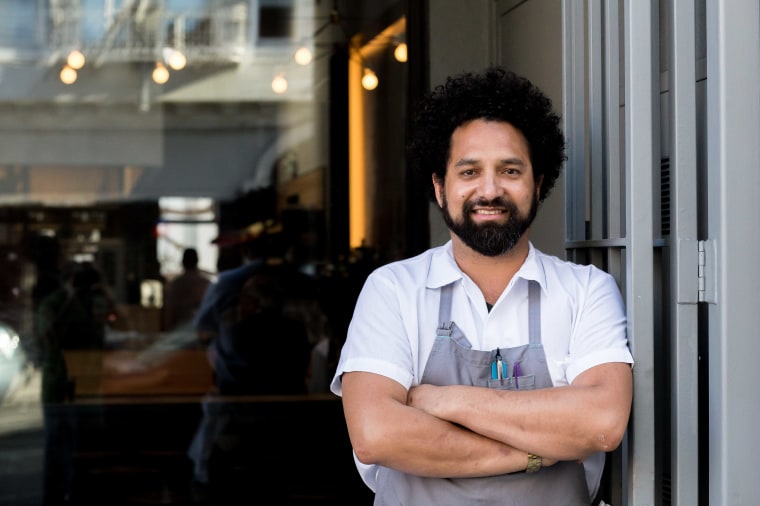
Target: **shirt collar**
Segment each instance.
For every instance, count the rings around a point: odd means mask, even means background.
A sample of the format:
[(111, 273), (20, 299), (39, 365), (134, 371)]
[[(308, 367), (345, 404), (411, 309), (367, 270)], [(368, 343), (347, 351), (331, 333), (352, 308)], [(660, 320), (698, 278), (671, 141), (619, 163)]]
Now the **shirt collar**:
[(452, 241), (450, 240), (443, 245), (434, 250), (427, 278), (426, 285), (427, 288), (436, 289), (449, 284), (455, 281), (462, 279), (463, 274), (454, 260), (452, 248)]
[[(434, 250), (426, 283), (427, 288), (436, 289), (461, 279), (464, 275), (454, 260), (451, 239), (442, 246)], [(546, 276), (540, 253), (530, 241), (529, 243), (529, 252), (524, 263), (515, 275), (518, 278), (537, 281), (542, 288), (545, 289), (546, 283)]]
[(527, 280), (533, 280), (537, 281), (544, 291), (546, 287), (546, 274), (542, 260), (542, 256), (539, 250), (535, 248), (533, 244), (529, 241), (529, 252), (525, 261), (516, 274), (517, 277)]

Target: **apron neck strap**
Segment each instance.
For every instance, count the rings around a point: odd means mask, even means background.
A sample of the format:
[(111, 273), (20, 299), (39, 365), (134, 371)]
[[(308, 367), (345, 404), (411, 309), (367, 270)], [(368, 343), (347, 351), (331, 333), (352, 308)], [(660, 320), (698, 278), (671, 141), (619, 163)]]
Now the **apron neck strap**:
[(441, 332), (450, 332), (450, 321), (452, 301), (452, 296), (454, 284), (453, 282), (442, 287), (441, 290), (439, 306), (439, 313), (438, 317), (439, 325), (438, 334), (441, 335)]
[(541, 288), (538, 282), (534, 280), (529, 280), (529, 299), (529, 340), (530, 344), (541, 344), (541, 313), (540, 309), (541, 293)]
[[(530, 344), (541, 344), (541, 288), (538, 282), (534, 280), (528, 280), (529, 324), (529, 340)], [(439, 323), (438, 333), (450, 331), (450, 321), (454, 283), (450, 283), (441, 288), (438, 319)]]

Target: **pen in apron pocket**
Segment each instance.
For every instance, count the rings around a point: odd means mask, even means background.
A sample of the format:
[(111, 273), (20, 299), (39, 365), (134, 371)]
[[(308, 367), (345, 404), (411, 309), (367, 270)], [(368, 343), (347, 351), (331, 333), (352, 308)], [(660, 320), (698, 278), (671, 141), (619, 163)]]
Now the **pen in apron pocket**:
[(522, 374), (521, 367), (519, 362), (517, 360), (514, 364), (513, 369), (513, 374), (515, 386), (515, 389), (519, 389), (518, 381), (518, 377), (523, 375)]
[(507, 378), (507, 372), (506, 363), (503, 362), (501, 357), (499, 348), (497, 348), (494, 360), (492, 363), (492, 379), (497, 379), (503, 384), (505, 376)]

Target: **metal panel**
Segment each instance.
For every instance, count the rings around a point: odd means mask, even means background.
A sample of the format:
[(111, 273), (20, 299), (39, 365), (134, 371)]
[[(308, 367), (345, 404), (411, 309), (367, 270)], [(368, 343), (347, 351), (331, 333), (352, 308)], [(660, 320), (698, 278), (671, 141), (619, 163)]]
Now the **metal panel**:
[(655, 146), (656, 130), (654, 106), (659, 88), (659, 75), (655, 73), (653, 60), (656, 19), (652, 3), (638, 0), (625, 0), (625, 103), (626, 149), (625, 153), (627, 202), (626, 207), (626, 277), (627, 281), (626, 300), (628, 315), (628, 334), (635, 361), (634, 372), (634, 408), (628, 434), (630, 455), (628, 500), (631, 505), (642, 506), (654, 504), (655, 462), (654, 398), (653, 267), (653, 210), (652, 183), (656, 157)]
[(584, 3), (573, 0), (563, 0), (563, 23), (564, 41), (563, 74), (564, 78), (563, 93), (564, 130), (569, 140), (567, 170), (565, 171), (566, 237), (568, 241), (585, 240), (585, 115), (584, 92), (585, 86), (584, 63)]
[(698, 378), (697, 371), (698, 361), (697, 266), (697, 190), (695, 30), (695, 8), (693, 0), (671, 0), (672, 38), (669, 74), (670, 134), (672, 187), (671, 210), (671, 253), (670, 257), (671, 291), (676, 297), (676, 304), (672, 307), (670, 367), (671, 387), (671, 504), (689, 506), (698, 505)]
[(620, 119), (621, 115), (619, 58), (620, 54), (619, 34), (620, 20), (619, 6), (617, 1), (606, 2), (605, 9), (605, 84), (606, 106), (605, 114), (606, 154), (606, 161), (608, 169), (607, 190), (607, 233), (609, 238), (617, 238), (622, 237), (623, 229), (620, 210), (622, 205), (621, 186), (621, 136)]
[(757, 420), (760, 415), (760, 399), (755, 388), (760, 382), (760, 369), (757, 365), (757, 338), (760, 325), (757, 297), (760, 275), (757, 259), (760, 243), (757, 227), (760, 220), (760, 172), (757, 167), (760, 156), (760, 95), (756, 86), (760, 81), (760, 4), (755, 1), (716, 1), (707, 2), (708, 120), (708, 235), (716, 241), (717, 303), (709, 305), (708, 385), (709, 405), (709, 503), (724, 506), (755, 504), (760, 496), (760, 482), (757, 478), (757, 456), (760, 452), (760, 440), (757, 436)]
[[(604, 114), (605, 128), (605, 135), (606, 191), (606, 234), (611, 240), (623, 237), (623, 210), (624, 202), (622, 188), (621, 121), (622, 114), (621, 99), (620, 64), (621, 52), (619, 40), (620, 36), (620, 5), (618, 1), (605, 2), (604, 14), (605, 74), (604, 78), (605, 108)], [(609, 248), (607, 254), (607, 269), (615, 278), (624, 290), (624, 262), (621, 249)], [(623, 471), (619, 479), (621, 491), (627, 489), (627, 475)]]
[(603, 139), (603, 123), (604, 113), (603, 95), (604, 89), (603, 76), (603, 55), (602, 9), (601, 0), (593, 0), (588, 3), (588, 53), (589, 89), (589, 127), (591, 138), (589, 149), (590, 161), (589, 173), (590, 177), (590, 239), (602, 239), (605, 235), (605, 226), (607, 211), (604, 206), (605, 194), (605, 175), (603, 155), (604, 146)]

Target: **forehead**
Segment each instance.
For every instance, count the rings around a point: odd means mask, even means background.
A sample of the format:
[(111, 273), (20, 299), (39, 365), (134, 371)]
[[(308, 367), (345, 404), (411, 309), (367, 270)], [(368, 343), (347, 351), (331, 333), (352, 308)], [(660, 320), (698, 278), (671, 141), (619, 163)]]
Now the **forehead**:
[(520, 130), (507, 122), (476, 119), (465, 123), (456, 128), (452, 134), (451, 139), (450, 154), (452, 160), (462, 156), (485, 155), (493, 153), (501, 153), (500, 157), (507, 154), (511, 157), (518, 157), (523, 158), (529, 163), (529, 148), (527, 140)]

